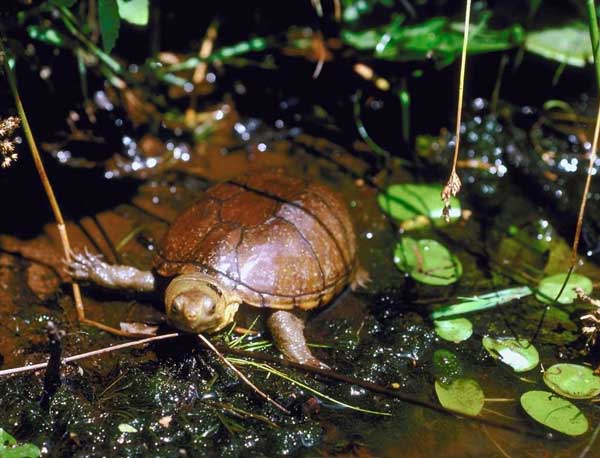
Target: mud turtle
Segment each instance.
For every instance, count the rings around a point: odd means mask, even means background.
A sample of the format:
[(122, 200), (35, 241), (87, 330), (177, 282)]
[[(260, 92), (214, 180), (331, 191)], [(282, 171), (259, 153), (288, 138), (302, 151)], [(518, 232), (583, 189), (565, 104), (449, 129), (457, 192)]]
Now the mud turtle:
[(345, 204), (334, 192), (325, 186), (271, 171), (248, 175), (210, 187), (199, 200), (175, 219), (164, 238), (155, 259), (153, 271), (142, 271), (129, 266), (109, 265), (90, 253), (75, 254), (69, 266), (72, 276), (80, 280), (87, 280), (108, 288), (149, 292), (164, 289), (164, 299), (168, 321), (173, 326), (189, 332), (216, 332), (232, 322), (241, 302), (269, 311), (267, 322), (277, 346), (288, 359), (314, 365), (321, 364), (311, 353), (306, 345), (302, 312), (327, 303), (350, 283), (357, 285), (365, 279), (357, 263), (355, 233)]

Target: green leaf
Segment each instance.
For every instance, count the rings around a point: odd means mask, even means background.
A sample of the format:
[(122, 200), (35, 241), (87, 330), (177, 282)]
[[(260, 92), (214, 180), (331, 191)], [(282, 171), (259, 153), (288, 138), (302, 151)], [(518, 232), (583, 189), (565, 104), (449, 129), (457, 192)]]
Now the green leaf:
[[(544, 278), (539, 284), (536, 298), (542, 302), (551, 304), (559, 292), (566, 278), (567, 274), (561, 273)], [(563, 304), (571, 304), (577, 296), (575, 289), (577, 287), (581, 287), (586, 294), (590, 294), (593, 290), (593, 286), (590, 279), (580, 274), (571, 274), (570, 278), (557, 302)]]
[(478, 415), (482, 409), (484, 404), (484, 394), (478, 382), (472, 379), (458, 378), (448, 385), (444, 385), (438, 381), (435, 382), (435, 390), (439, 401), (442, 406), (450, 410), (461, 413), (474, 416)]
[(138, 431), (136, 428), (128, 424), (119, 424), (118, 427), (119, 431), (123, 433), (137, 433)]
[(99, 0), (98, 5), (98, 9), (99, 21), (104, 51), (108, 53), (113, 49), (119, 34), (120, 22), (119, 9), (116, 0)]
[[(444, 205), (441, 199), (442, 186), (429, 184), (396, 184), (388, 187), (385, 192), (378, 195), (378, 202), (382, 210), (395, 219), (404, 223), (403, 228), (407, 230), (417, 228), (431, 223), (439, 228), (447, 224), (442, 216)], [(460, 201), (453, 196), (450, 201), (451, 205), (450, 217), (451, 222), (456, 221), (461, 215)]]
[(402, 271), (407, 273), (415, 280), (425, 284), (437, 286), (442, 285), (448, 285), (456, 282), (462, 274), (462, 265), (458, 259), (445, 246), (434, 240), (425, 239), (415, 240), (409, 237), (404, 237), (396, 246), (394, 254), (394, 261), (397, 267)]
[(49, 0), (49, 3), (55, 6), (60, 7), (64, 7), (69, 8), (73, 6), (77, 1), (78, 0)]
[(27, 443), (22, 445), (21, 445), (10, 448), (0, 449), (0, 458), (38, 458), (41, 454), (40, 448), (33, 444)]
[(482, 295), (462, 298), (461, 302), (441, 307), (430, 314), (431, 319), (437, 320), (437, 319), (475, 312), (498, 306), (514, 300), (522, 298), (532, 294), (532, 290), (526, 286), (505, 289), (488, 293)]
[(545, 371), (543, 377), (544, 381), (548, 387), (557, 393), (568, 398), (579, 399), (590, 399), (600, 394), (600, 377), (596, 376), (591, 368), (574, 364), (563, 363), (553, 365)]
[(148, 24), (149, 10), (149, 0), (117, 0), (119, 13), (121, 19), (135, 25), (144, 26)]
[(33, 444), (28, 443), (20, 445), (16, 445), (17, 443), (16, 439), (10, 434), (2, 428), (0, 428), (0, 458), (36, 458), (40, 456), (40, 451), (38, 447)]
[(492, 338), (486, 335), (482, 341), (484, 347), (493, 358), (499, 359), (504, 363), (512, 367), (515, 372), (523, 372), (528, 371), (536, 367), (539, 363), (539, 355), (537, 349), (525, 339), (503, 338)]
[(434, 352), (433, 359), (435, 378), (443, 384), (448, 384), (462, 374), (463, 370), (460, 362), (455, 354), (448, 350), (443, 349), (439, 349)]
[(589, 62), (593, 62), (593, 53), (587, 25), (580, 21), (563, 26), (551, 28), (545, 28), (539, 31), (533, 31), (528, 33), (525, 39), (525, 49), (530, 52), (541, 56), (548, 59), (572, 66), (583, 67)]
[(27, 32), (30, 38), (49, 44), (55, 46), (62, 47), (64, 44), (64, 37), (56, 29), (39, 26), (35, 25), (31, 25), (27, 27)]
[(435, 331), (438, 336), (443, 339), (451, 342), (458, 343), (468, 339), (473, 334), (473, 325), (467, 318), (458, 318), (456, 319), (452, 319), (438, 320), (434, 321)]
[(9, 446), (14, 446), (16, 443), (16, 439), (10, 434), (5, 430), (2, 428), (0, 428), (0, 449)]
[(530, 391), (523, 394), (520, 399), (521, 405), (526, 412), (536, 421), (552, 429), (571, 436), (577, 436), (585, 433), (588, 429), (588, 421), (581, 411), (573, 404), (569, 401), (559, 397), (550, 392), (544, 391)]

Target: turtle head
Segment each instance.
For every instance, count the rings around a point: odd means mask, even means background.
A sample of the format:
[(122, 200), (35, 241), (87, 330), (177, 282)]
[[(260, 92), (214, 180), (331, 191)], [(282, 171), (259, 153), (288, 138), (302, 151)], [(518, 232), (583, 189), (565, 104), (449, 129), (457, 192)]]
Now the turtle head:
[(215, 279), (200, 273), (180, 274), (174, 278), (167, 287), (165, 294), (165, 304), (168, 322), (173, 326), (185, 331), (197, 333), (204, 332), (217, 332), (231, 322), (239, 306), (238, 301), (234, 300)]

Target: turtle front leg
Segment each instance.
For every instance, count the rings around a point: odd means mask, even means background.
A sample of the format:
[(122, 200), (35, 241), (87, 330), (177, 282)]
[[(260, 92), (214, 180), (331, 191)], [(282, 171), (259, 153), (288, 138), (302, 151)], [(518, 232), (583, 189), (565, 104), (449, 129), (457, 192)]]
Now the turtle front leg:
[(152, 272), (148, 271), (143, 271), (133, 267), (124, 265), (111, 265), (101, 260), (101, 256), (93, 254), (86, 249), (83, 253), (73, 253), (70, 261), (66, 266), (67, 272), (75, 279), (82, 281), (88, 281), (105, 288), (118, 290), (125, 289), (131, 290), (137, 292), (153, 292), (155, 289), (155, 278)]
[(307, 345), (304, 334), (304, 328), (305, 324), (303, 320), (291, 312), (281, 310), (272, 312), (267, 321), (267, 324), (270, 330), (276, 346), (288, 360), (321, 368), (327, 368), (329, 367), (313, 356)]

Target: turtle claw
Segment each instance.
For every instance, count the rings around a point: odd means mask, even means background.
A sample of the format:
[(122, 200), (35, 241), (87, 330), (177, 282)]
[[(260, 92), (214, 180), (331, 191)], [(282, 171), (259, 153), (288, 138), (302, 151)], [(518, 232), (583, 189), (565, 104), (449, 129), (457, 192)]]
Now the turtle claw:
[(82, 281), (92, 281), (97, 283), (101, 283), (101, 279), (106, 276), (107, 271), (110, 266), (101, 260), (101, 255), (97, 255), (92, 253), (85, 247), (83, 252), (76, 252), (72, 250), (70, 251), (71, 259), (69, 260), (65, 259), (63, 262), (65, 266), (65, 271), (74, 279)]

